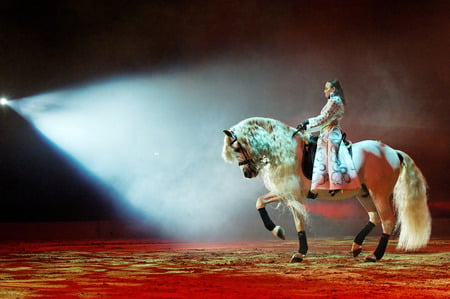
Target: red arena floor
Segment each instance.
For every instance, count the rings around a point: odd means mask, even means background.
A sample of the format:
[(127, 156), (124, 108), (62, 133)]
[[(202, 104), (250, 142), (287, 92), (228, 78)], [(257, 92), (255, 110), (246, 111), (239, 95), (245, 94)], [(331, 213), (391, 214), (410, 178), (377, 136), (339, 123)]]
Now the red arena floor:
[(395, 248), (396, 240), (392, 240), (382, 261), (375, 263), (364, 262), (364, 256), (374, 249), (377, 239), (373, 237), (366, 241), (363, 253), (359, 258), (352, 258), (349, 253), (352, 238), (312, 238), (309, 242), (310, 251), (303, 263), (297, 264), (288, 263), (297, 246), (297, 242), (272, 240), (225, 243), (179, 243), (143, 240), (103, 240), (26, 242), (14, 241), (3, 242), (0, 251), (0, 298), (6, 298), (288, 298), (309, 297), (334, 298), (365, 297), (369, 298), (450, 297), (450, 239), (432, 239), (426, 249), (415, 253), (398, 252)]

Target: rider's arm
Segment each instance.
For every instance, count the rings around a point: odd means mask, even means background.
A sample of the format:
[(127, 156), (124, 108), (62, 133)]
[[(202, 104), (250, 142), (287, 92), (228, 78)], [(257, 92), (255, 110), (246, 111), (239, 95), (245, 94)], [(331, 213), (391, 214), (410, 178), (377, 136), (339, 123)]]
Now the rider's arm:
[(334, 97), (329, 99), (327, 103), (321, 111), (320, 115), (308, 119), (309, 124), (307, 126), (307, 131), (315, 131), (319, 130), (324, 126), (329, 124), (335, 120), (343, 114), (344, 108), (342, 103), (339, 97)]

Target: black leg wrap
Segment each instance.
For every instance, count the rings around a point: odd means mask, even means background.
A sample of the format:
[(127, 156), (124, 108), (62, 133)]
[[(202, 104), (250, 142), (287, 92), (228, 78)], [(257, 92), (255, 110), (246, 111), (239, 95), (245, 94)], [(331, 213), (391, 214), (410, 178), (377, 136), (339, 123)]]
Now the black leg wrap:
[(375, 224), (369, 221), (366, 225), (358, 234), (355, 238), (354, 241), (356, 244), (361, 245), (368, 234), (372, 231), (375, 226)]
[(377, 260), (380, 260), (383, 256), (385, 252), (388, 242), (390, 235), (386, 234), (383, 233), (379, 241), (379, 243), (375, 251), (374, 250), (374, 254)]
[(305, 231), (301, 231), (299, 232), (298, 233), (299, 244), (299, 248), (298, 252), (304, 254), (305, 256), (308, 250), (307, 240)]
[(272, 231), (276, 226), (272, 221), (269, 216), (265, 208), (264, 207), (259, 209), (258, 208), (258, 213), (259, 212), (265, 227), (270, 231)]

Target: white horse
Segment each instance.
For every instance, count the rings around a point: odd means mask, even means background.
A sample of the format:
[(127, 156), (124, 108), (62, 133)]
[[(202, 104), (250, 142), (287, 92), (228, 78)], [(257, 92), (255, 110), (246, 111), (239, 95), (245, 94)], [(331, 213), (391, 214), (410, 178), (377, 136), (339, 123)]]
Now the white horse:
[[(360, 189), (347, 193), (340, 192), (333, 194), (326, 190), (313, 195), (321, 199), (337, 200), (356, 197), (368, 213), (369, 222), (359, 233), (354, 240), (351, 251), (356, 258), (362, 250), (362, 244), (365, 238), (375, 226), (381, 222), (383, 233), (375, 251), (366, 257), (366, 261), (374, 262), (381, 259), (385, 252), (389, 237), (395, 228), (400, 230), (397, 248), (409, 251), (413, 251), (423, 247), (428, 243), (431, 231), (431, 218), (427, 203), (425, 178), (412, 159), (405, 153), (394, 149), (378, 141), (365, 140), (352, 145), (352, 158), (362, 185)], [(284, 240), (284, 230), (272, 222), (264, 206), (274, 202), (282, 202), (289, 206), (294, 218), (299, 241), (299, 251), (291, 257), (291, 262), (302, 262), (308, 250), (305, 229), (305, 221), (307, 214), (302, 203), (308, 197), (312, 195), (310, 191), (311, 181), (305, 177), (301, 167), (304, 146), (309, 142), (309, 135), (298, 132), (293, 128), (276, 120), (265, 118), (249, 118), (238, 123), (229, 130), (224, 130), (225, 135), (222, 156), (226, 162), (237, 161), (246, 178), (253, 178), (262, 173), (266, 187), (270, 192), (257, 199), (256, 206), (267, 229)]]

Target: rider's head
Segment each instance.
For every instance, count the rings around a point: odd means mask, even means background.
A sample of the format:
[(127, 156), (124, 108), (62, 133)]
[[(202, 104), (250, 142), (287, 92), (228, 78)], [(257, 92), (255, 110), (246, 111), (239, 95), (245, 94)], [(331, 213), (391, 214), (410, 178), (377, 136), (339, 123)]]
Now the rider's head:
[(328, 99), (329, 98), (331, 93), (332, 93), (337, 96), (339, 96), (344, 104), (345, 104), (345, 101), (344, 92), (341, 86), (339, 81), (337, 79), (333, 79), (326, 82), (325, 85), (324, 93), (326, 98)]

